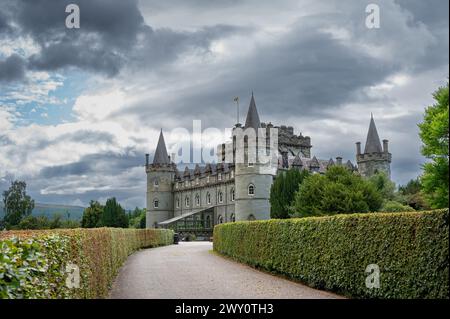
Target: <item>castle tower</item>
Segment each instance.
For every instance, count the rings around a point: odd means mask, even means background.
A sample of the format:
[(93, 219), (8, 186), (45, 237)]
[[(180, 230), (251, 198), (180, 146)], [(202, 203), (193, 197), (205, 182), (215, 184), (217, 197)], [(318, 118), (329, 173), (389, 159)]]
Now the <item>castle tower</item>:
[(163, 134), (161, 130), (157, 146), (152, 164), (149, 164), (149, 154), (146, 155), (147, 190), (147, 202), (146, 225), (147, 228), (155, 228), (158, 223), (173, 217), (173, 202), (172, 183), (175, 177), (176, 167), (174, 163), (172, 163), (168, 155)]
[(235, 211), (236, 221), (257, 220), (270, 219), (270, 205), (269, 201), (270, 195), (270, 190), (276, 170), (276, 165), (271, 161), (265, 164), (258, 155), (260, 151), (267, 151), (264, 142), (264, 150), (258, 150), (257, 146), (259, 138), (266, 138), (258, 135), (258, 130), (261, 125), (253, 93), (251, 99), (245, 123), (244, 131), (238, 126), (233, 129), (233, 140), (235, 144), (232, 148), (236, 149), (236, 153), (243, 152), (243, 156), (235, 155)]
[(392, 156), (388, 149), (388, 140), (383, 140), (383, 148), (381, 144), (373, 117), (372, 115), (371, 118), (368, 132), (365, 146), (364, 153), (361, 153), (361, 143), (359, 142), (356, 143), (356, 159), (358, 166), (358, 170), (361, 175), (365, 177), (369, 177), (379, 172), (385, 172), (390, 179), (390, 165)]

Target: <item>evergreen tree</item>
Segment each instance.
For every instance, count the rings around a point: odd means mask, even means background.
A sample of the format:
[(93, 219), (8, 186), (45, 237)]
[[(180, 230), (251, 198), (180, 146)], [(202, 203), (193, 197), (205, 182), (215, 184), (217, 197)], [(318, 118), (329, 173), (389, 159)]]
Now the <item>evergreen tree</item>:
[(289, 208), (294, 198), (295, 194), (305, 177), (309, 175), (309, 172), (305, 170), (301, 171), (294, 169), (289, 169), (281, 174), (277, 176), (277, 177), (271, 187), (270, 197), (271, 211), (271, 218), (289, 218)]
[(90, 206), (85, 209), (83, 213), (81, 224), (81, 227), (86, 228), (93, 228), (102, 226), (101, 221), (103, 213), (103, 206), (97, 201), (90, 201)]
[(381, 195), (372, 183), (358, 175), (353, 173), (343, 166), (331, 166), (324, 175), (314, 174), (306, 177), (295, 196), (292, 209), (294, 217), (319, 216), (343, 213), (353, 213), (377, 211), (381, 206), (383, 201)]
[(111, 227), (117, 227), (128, 228), (128, 217), (124, 210), (114, 197), (107, 200), (104, 209), (101, 219), (102, 226)]

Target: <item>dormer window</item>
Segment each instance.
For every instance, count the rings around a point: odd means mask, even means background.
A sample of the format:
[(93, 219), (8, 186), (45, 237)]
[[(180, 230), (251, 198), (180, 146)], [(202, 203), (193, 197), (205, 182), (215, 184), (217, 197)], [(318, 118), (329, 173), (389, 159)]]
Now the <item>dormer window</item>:
[(218, 179), (219, 181), (222, 180), (222, 174), (220, 173), (218, 173)]

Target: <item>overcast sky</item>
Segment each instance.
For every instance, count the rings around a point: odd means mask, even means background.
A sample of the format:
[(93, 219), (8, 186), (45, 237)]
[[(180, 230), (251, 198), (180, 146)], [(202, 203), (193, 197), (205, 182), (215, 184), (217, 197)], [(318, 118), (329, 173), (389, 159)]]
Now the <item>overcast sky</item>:
[[(131, 0), (0, 0), (0, 190), (7, 189), (10, 179), (22, 179), (28, 183), (29, 192), (37, 202), (85, 205), (92, 199), (104, 200), (114, 195), (128, 208), (145, 205), (145, 188), (144, 153), (154, 153), (160, 127), (164, 130), (169, 149), (184, 136), (169, 133), (175, 128), (192, 129), (192, 120), (201, 120), (204, 128), (214, 127), (221, 130), (234, 126), (236, 115), (233, 97), (240, 96), (242, 122), (253, 90), (261, 121), (294, 126), (296, 132), (312, 137), (312, 154), (325, 159), (338, 156), (355, 161), (355, 141), (365, 142), (371, 111), (374, 116), (381, 139), (389, 139), (392, 156), (392, 177), (398, 184), (420, 175), (421, 156), (417, 125), (426, 106), (432, 104), (432, 91), (447, 82), (449, 63), (449, 0), (414, 0), (376, 1), (380, 8), (380, 29), (368, 29), (365, 24), (367, 1), (333, 0), (262, 1), (212, 0), (137, 1)], [(81, 11), (81, 29), (67, 29), (65, 8), (68, 3), (77, 3)], [(207, 140), (212, 144), (223, 138), (212, 134)]]

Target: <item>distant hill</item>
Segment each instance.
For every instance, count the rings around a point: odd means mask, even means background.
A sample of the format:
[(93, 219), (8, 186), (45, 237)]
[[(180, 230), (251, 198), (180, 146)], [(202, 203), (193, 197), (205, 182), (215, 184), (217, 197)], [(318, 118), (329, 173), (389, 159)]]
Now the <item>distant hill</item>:
[[(84, 209), (84, 207), (76, 206), (63, 205), (47, 204), (36, 203), (32, 215), (37, 216), (41, 216), (43, 215), (49, 217), (47, 218), (52, 218), (56, 214), (61, 214), (62, 219), (81, 220)], [(4, 210), (3, 203), (0, 203), (0, 218), (3, 218), (4, 214)]]

